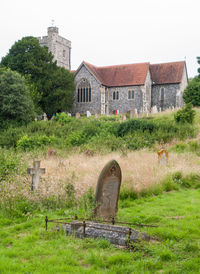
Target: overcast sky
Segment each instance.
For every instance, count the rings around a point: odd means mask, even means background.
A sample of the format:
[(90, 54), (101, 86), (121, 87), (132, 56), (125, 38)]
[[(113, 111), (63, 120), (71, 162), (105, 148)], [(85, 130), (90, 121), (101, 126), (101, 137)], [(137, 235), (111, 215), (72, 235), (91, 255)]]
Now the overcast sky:
[(55, 24), (59, 29), (59, 34), (72, 42), (72, 69), (76, 69), (80, 65), (83, 60), (98, 66), (102, 66), (143, 62), (149, 62), (154, 63), (186, 60), (189, 78), (197, 75), (198, 64), (195, 57), (200, 56), (200, 35), (199, 31), (200, 21), (200, 0), (97, 0), (0, 0), (0, 32), (1, 36), (0, 51), (0, 59), (7, 54), (10, 47), (18, 40), (25, 36), (42, 36), (47, 35), (47, 27), (51, 25), (52, 18), (55, 20)]

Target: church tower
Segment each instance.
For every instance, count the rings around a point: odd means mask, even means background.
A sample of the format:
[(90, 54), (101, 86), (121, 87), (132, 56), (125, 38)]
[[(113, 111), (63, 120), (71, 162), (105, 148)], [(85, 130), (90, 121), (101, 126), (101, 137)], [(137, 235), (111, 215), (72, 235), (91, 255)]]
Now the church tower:
[(69, 70), (71, 69), (71, 42), (68, 40), (60, 36), (59, 37), (59, 32), (58, 27), (52, 26), (50, 28), (49, 26), (47, 31), (48, 35), (49, 36), (37, 37), (41, 46), (45, 46), (49, 48), (48, 49), (54, 56), (54, 61), (57, 61), (57, 65), (61, 67), (63, 67)]

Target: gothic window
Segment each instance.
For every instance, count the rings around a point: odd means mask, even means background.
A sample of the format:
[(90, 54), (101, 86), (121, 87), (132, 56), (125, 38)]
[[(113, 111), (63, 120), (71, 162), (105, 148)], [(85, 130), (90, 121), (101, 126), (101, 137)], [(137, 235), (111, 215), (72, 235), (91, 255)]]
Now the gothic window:
[(165, 93), (165, 89), (162, 87), (160, 90), (160, 100), (163, 101), (164, 101)]
[(66, 53), (65, 55), (66, 51), (64, 49), (63, 51), (63, 58), (65, 58), (65, 57)]
[(113, 100), (119, 100), (119, 91), (114, 91), (113, 94)]
[(90, 84), (87, 79), (83, 79), (78, 83), (77, 88), (77, 102), (82, 103), (92, 102), (91, 101), (91, 88)]
[(135, 96), (134, 91), (135, 90), (128, 90), (128, 98), (129, 100), (134, 99), (134, 94)]

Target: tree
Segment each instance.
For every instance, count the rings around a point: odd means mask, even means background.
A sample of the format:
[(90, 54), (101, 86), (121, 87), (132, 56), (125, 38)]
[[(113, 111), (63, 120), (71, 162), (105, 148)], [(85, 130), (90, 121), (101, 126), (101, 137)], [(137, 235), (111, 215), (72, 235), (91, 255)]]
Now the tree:
[[(200, 57), (197, 57), (197, 61), (199, 65), (200, 63)], [(200, 76), (200, 68), (198, 68), (198, 72)]]
[(27, 123), (34, 119), (34, 106), (28, 89), (25, 80), (19, 73), (8, 70), (0, 75), (0, 122), (10, 121), (23, 122)]
[(195, 114), (196, 116), (195, 110), (192, 109), (192, 103), (187, 103), (186, 105), (179, 110), (177, 112), (174, 116), (175, 121), (178, 123), (188, 123), (192, 124), (194, 122)]
[(200, 77), (198, 76), (194, 78), (193, 78), (189, 83), (185, 90), (184, 89), (183, 98), (185, 103), (189, 103), (191, 102), (193, 106), (200, 106)]
[(67, 70), (63, 68), (59, 68), (53, 60), (53, 56), (46, 47), (41, 47), (37, 38), (31, 37), (24, 37), (13, 45), (6, 56), (2, 58), (1, 65), (5, 66), (17, 71), (25, 76), (30, 87), (34, 102), (37, 107), (37, 109), (41, 109), (45, 112), (50, 116), (54, 113), (58, 111), (62, 111), (69, 110), (72, 106), (73, 101), (72, 100), (73, 96), (72, 96), (74, 88), (74, 81), (73, 74)]

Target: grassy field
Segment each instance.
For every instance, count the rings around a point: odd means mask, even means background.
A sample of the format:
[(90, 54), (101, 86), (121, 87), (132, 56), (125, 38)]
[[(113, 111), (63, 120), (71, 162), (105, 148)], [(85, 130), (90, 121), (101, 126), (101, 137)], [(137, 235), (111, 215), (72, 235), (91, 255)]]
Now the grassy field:
[[(119, 219), (133, 222), (158, 225), (158, 228), (143, 228), (139, 231), (144, 231), (149, 234), (152, 238), (150, 242), (143, 242), (135, 244), (131, 250), (123, 249), (112, 245), (105, 240), (82, 239), (77, 239), (73, 237), (68, 237), (60, 233), (55, 232), (51, 223), (47, 232), (44, 229), (44, 219), (46, 214), (51, 218), (60, 217), (59, 211), (48, 212), (41, 212), (33, 217), (25, 218), (11, 218), (1, 215), (0, 222), (0, 273), (112, 273), (200, 273), (200, 233), (199, 229), (200, 223), (200, 190), (189, 189), (165, 193), (157, 196), (140, 199), (134, 201), (130, 200), (124, 200), (119, 202)], [(65, 210), (65, 216), (69, 212)]]

